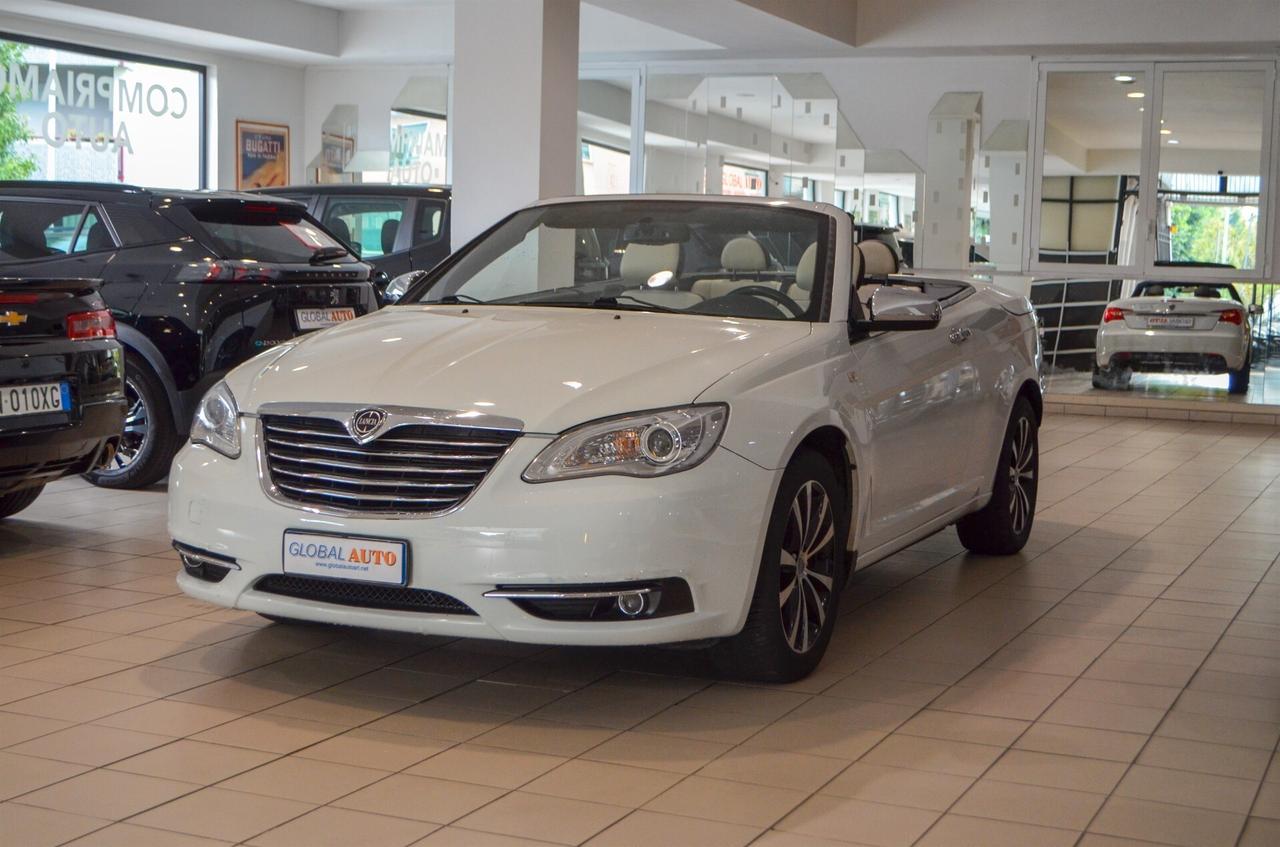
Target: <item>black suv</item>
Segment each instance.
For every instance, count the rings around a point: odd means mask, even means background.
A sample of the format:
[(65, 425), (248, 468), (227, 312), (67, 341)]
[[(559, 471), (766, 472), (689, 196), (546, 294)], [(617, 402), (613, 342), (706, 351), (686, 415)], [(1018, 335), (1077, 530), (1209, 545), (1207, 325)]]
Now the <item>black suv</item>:
[(413, 270), (428, 270), (447, 257), (450, 251), (450, 230), (449, 211), (451, 192), (448, 187), (419, 185), (351, 184), (317, 184), (258, 189), (253, 192), (292, 199), (307, 204), (309, 212), (340, 240), (375, 268), (380, 290), (392, 278)]
[(296, 202), (241, 193), (216, 191), (165, 191), (107, 184), (51, 182), (0, 182), (0, 276), (34, 279), (93, 278), (102, 280), (100, 293), (115, 320), (118, 338), (125, 350), (127, 413), (124, 430), (112, 466), (87, 474), (95, 484), (124, 488), (144, 487), (164, 476), (202, 394), (231, 368), (262, 351), (303, 333), (357, 317), (378, 308), (369, 266), (358, 260)]

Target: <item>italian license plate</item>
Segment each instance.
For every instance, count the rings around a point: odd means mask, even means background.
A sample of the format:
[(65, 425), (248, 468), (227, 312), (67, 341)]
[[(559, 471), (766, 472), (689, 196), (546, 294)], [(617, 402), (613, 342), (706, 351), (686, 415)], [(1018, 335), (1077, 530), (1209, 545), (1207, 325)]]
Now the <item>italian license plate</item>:
[(1166, 328), (1185, 329), (1194, 327), (1194, 318), (1190, 316), (1150, 316), (1148, 319), (1148, 326), (1152, 328)]
[(398, 585), (406, 584), (408, 576), (408, 543), (400, 541), (348, 536), (328, 535), (296, 531), (285, 531), (283, 543), (283, 571), (288, 574)]
[(0, 386), (0, 417), (13, 417), (45, 413), (70, 411), (72, 404), (69, 384), (65, 382), (32, 385), (10, 386)]
[(344, 322), (352, 320), (356, 317), (355, 309), (351, 307), (340, 307), (336, 308), (307, 308), (295, 309), (295, 317), (298, 330), (310, 330), (331, 327)]

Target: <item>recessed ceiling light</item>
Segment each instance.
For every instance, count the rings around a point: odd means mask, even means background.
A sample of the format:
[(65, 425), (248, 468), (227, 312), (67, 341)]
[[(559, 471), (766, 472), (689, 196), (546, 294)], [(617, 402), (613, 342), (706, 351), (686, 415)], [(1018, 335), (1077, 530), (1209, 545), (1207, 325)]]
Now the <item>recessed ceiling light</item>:
[(1136, 99), (1140, 99), (1144, 97), (1145, 93), (1141, 91), (1130, 91), (1125, 95), (1129, 98)]
[(1159, 132), (1163, 135), (1171, 135), (1173, 130), (1161, 128)]
[(1136, 79), (1133, 75), (1125, 74), (1118, 74), (1113, 77), (1114, 81), (1121, 83), (1133, 83)]
[(1139, 112), (1143, 112), (1145, 111), (1145, 107), (1140, 106), (1138, 109)]
[(1176, 145), (1180, 143), (1179, 140), (1175, 139), (1168, 139), (1168, 144), (1172, 145)]

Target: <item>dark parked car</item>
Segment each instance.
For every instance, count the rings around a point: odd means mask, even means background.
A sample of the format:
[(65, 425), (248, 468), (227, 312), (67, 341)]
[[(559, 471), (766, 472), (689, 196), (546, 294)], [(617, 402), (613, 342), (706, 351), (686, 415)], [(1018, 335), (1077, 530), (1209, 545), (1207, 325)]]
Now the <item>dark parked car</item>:
[(296, 202), (234, 192), (173, 192), (115, 185), (44, 182), (0, 182), (0, 276), (35, 278), (88, 277), (102, 279), (101, 295), (115, 319), (117, 335), (124, 348), (128, 422), (111, 467), (90, 472), (89, 479), (102, 486), (134, 488), (163, 478), (201, 395), (229, 369), (258, 353), (307, 332), (357, 317), (378, 307), (369, 266), (358, 260)]
[(67, 475), (88, 472), (110, 461), (120, 439), (125, 417), (122, 349), (116, 339), (114, 321), (96, 290), (96, 281), (79, 279), (32, 280), (0, 278), (0, 518), (5, 518), (31, 505), (47, 483)]
[(366, 184), (318, 184), (254, 190), (258, 193), (297, 200), (306, 204), (310, 213), (341, 241), (351, 247), (379, 273), (376, 279), (380, 289), (392, 278), (412, 270), (428, 270), (441, 261), (450, 253), (450, 189), (442, 186)]

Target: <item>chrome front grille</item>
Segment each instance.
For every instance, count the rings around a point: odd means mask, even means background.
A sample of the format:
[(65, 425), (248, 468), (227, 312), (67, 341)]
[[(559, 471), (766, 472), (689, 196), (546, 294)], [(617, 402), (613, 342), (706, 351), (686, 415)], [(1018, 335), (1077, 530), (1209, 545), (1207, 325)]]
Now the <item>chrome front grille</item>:
[(380, 514), (413, 513), (436, 513), (449, 510), (467, 498), (519, 434), (516, 430), (482, 429), (440, 424), (412, 424), (393, 427), (371, 442), (360, 445), (338, 420), (307, 416), (262, 415), (263, 452), (270, 482), (279, 498), (300, 504), (354, 512)]

